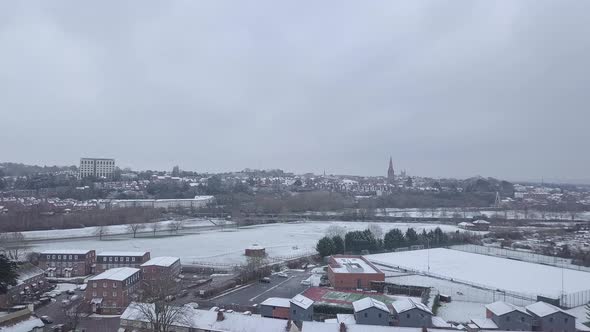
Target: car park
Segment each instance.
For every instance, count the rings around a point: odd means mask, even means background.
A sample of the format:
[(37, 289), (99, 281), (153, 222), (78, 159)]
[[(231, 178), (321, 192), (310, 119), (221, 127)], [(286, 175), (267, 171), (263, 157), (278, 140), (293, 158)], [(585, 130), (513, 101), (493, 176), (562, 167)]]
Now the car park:
[(260, 279), (259, 278), (259, 282), (264, 283), (270, 283), (271, 281), (272, 280), (268, 277), (264, 277)]

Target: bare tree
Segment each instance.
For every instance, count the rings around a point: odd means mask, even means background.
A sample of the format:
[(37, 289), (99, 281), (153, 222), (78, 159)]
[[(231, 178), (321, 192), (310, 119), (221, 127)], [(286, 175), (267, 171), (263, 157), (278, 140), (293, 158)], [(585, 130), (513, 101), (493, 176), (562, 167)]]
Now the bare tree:
[(346, 230), (344, 227), (336, 225), (331, 225), (326, 229), (325, 234), (326, 236), (331, 237), (339, 236), (344, 239), (344, 238), (346, 234)]
[(371, 232), (376, 239), (381, 239), (383, 236), (383, 231), (380, 225), (374, 223), (370, 223), (372, 224), (369, 224), (367, 229)]
[(167, 278), (154, 283), (145, 283), (141, 295), (141, 303), (133, 303), (129, 306), (134, 309), (137, 313), (136, 319), (147, 321), (150, 326), (150, 331), (159, 332), (168, 332), (174, 330), (174, 326), (183, 325), (188, 324), (188, 307), (184, 306), (179, 306), (172, 304), (169, 300), (171, 295), (175, 294), (178, 288), (176, 282), (171, 278)]
[(81, 321), (87, 314), (90, 310), (89, 306), (86, 302), (82, 301), (78, 301), (78, 302), (71, 305), (63, 308), (64, 315), (67, 324), (72, 331), (76, 331), (76, 330), (79, 325)]
[(11, 260), (17, 261), (21, 259), (24, 254), (25, 256), (26, 250), (22, 245), (24, 241), (24, 235), (20, 232), (13, 232), (11, 233), (4, 233), (0, 234), (0, 252), (6, 256)]
[(98, 236), (100, 241), (103, 237), (104, 236), (108, 234), (108, 230), (106, 226), (97, 226), (94, 232), (94, 235)]
[(183, 228), (184, 224), (185, 223), (181, 220), (174, 220), (170, 225), (170, 231), (176, 233), (177, 233)]
[(126, 227), (129, 229), (127, 230), (133, 233), (133, 237), (136, 238), (137, 233), (145, 227), (144, 224), (138, 223), (133, 223), (135, 224), (130, 224)]

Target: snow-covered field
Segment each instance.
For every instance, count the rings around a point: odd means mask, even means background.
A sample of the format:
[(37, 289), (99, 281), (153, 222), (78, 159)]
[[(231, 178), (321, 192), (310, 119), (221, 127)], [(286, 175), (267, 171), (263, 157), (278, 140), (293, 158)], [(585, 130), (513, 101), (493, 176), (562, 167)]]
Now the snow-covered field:
[(563, 274), (563, 292), (570, 293), (590, 289), (590, 273), (558, 268), (550, 266), (470, 253), (449, 249), (437, 248), (439, 249), (421, 250), (380, 254), (366, 256), (370, 261), (396, 267), (400, 267), (423, 272), (435, 276), (466, 282), (470, 284), (486, 286), (492, 289), (506, 290), (517, 293), (522, 293), (534, 295), (544, 295), (552, 297), (559, 297), (562, 292), (562, 272)]
[[(338, 225), (349, 231), (366, 229), (369, 223), (363, 222), (318, 222), (310, 221), (296, 223), (263, 225), (244, 227), (239, 229), (231, 228), (221, 230), (186, 233), (180, 233), (176, 236), (158, 237), (153, 238), (144, 236), (136, 238), (128, 237), (117, 237), (101, 241), (97, 238), (73, 239), (66, 239), (58, 241), (40, 241), (32, 244), (32, 250), (39, 251), (46, 249), (94, 249), (98, 252), (105, 251), (136, 251), (141, 250), (150, 251), (152, 256), (176, 256), (181, 258), (183, 264), (202, 263), (208, 263), (214, 265), (231, 265), (240, 264), (245, 262), (244, 249), (255, 243), (265, 247), (270, 258), (285, 258), (303, 255), (315, 251), (315, 246), (318, 240), (325, 235), (327, 228), (331, 225)], [(424, 229), (429, 230), (440, 226), (443, 231), (450, 232), (457, 230), (456, 226), (431, 224), (407, 223), (376, 223), (386, 232), (391, 229), (398, 228), (403, 231), (412, 226), (418, 233)]]

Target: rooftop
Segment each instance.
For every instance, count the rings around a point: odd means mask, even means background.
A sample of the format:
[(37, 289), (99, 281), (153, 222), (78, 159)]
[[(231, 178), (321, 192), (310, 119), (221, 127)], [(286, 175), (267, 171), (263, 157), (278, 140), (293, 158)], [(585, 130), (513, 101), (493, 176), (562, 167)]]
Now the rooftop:
[(79, 249), (52, 249), (50, 250), (45, 250), (40, 253), (41, 254), (69, 254), (84, 255), (88, 254), (91, 250)]
[(337, 263), (337, 265), (333, 264), (329, 267), (336, 273), (372, 273), (382, 273), (376, 269), (361, 257), (348, 257), (332, 256), (333, 260)]
[(259, 304), (261, 305), (279, 307), (285, 307), (289, 308), (290, 306), (290, 300), (287, 298), (271, 297)]
[(418, 309), (433, 315), (432, 311), (425, 305), (422, 303), (415, 300), (411, 298), (407, 298), (405, 299), (401, 299), (396, 301), (392, 303), (392, 306), (396, 313), (401, 313), (410, 310), (414, 309)]
[(90, 280), (100, 280), (104, 279), (122, 281), (139, 272), (140, 270), (136, 268), (124, 267), (120, 268), (115, 268), (107, 270), (100, 274), (89, 279)]
[(471, 319), (472, 323), (476, 325), (478, 328), (483, 329), (498, 329), (498, 327), (491, 319), (481, 318), (474, 318), (476, 319)]
[(515, 311), (518, 311), (525, 314), (529, 315), (524, 308), (519, 307), (512, 304), (501, 301), (497, 301), (497, 302), (492, 303), (485, 306), (486, 308), (487, 309), (497, 316), (501, 316), (508, 313)]
[(543, 317), (554, 314), (555, 313), (560, 312), (573, 317), (570, 313), (566, 312), (559, 308), (553, 305), (543, 302), (537, 302), (530, 305), (526, 306), (526, 310), (535, 315), (539, 317)]
[(106, 251), (98, 254), (96, 255), (99, 256), (143, 256), (149, 252), (129, 251)]
[(298, 294), (290, 300), (290, 302), (304, 309), (308, 309), (309, 307), (313, 305), (314, 301), (300, 294)]
[(142, 267), (147, 266), (156, 266), (169, 267), (179, 261), (179, 257), (173, 257), (164, 256), (160, 257), (157, 257), (153, 258), (146, 262), (141, 265)]
[(369, 297), (366, 297), (362, 299), (354, 302), (353, 303), (353, 307), (355, 312), (359, 312), (365, 310), (369, 308), (374, 307), (383, 311), (390, 312), (390, 311), (386, 304), (382, 302)]

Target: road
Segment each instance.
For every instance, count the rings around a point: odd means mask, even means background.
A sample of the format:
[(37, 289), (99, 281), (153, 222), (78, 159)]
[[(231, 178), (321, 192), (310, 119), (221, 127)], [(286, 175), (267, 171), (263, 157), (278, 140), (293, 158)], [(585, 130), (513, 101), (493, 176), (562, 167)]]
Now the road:
[(247, 306), (251, 306), (262, 302), (270, 297), (279, 297), (290, 298), (306, 290), (310, 286), (301, 285), (301, 281), (306, 279), (312, 274), (308, 272), (288, 271), (289, 278), (285, 278), (274, 275), (270, 277), (271, 283), (264, 283), (256, 282), (248, 286), (222, 296), (213, 299), (212, 301), (219, 306), (234, 304)]

